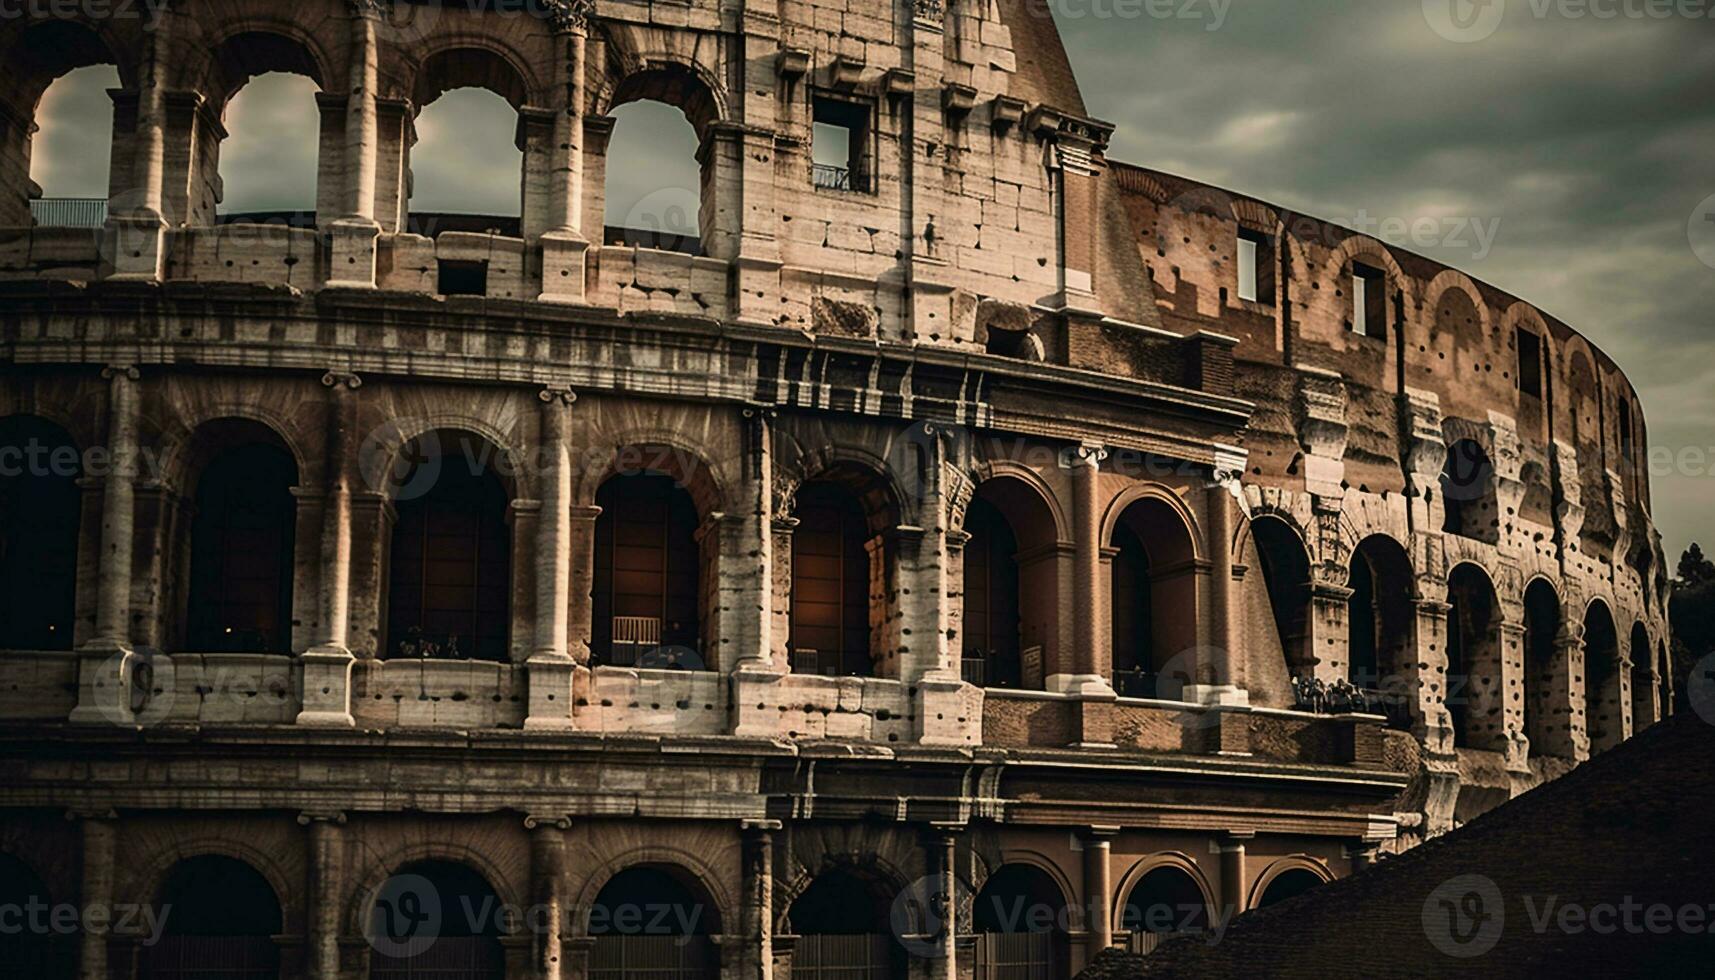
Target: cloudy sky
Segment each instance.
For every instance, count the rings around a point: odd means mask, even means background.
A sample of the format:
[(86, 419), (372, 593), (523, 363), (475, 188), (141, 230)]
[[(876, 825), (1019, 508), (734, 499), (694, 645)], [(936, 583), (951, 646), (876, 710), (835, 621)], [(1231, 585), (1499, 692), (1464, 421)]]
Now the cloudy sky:
[[(1715, 220), (1715, 144), (1715, 2), (1697, 0), (1346, 0), (1051, 0), (1092, 113), (1120, 124), (1113, 156), (1248, 193), (1337, 222), (1432, 219), (1444, 231), (1417, 241), (1398, 241), (1519, 295), (1573, 324), (1620, 363), (1641, 392), (1650, 426), (1656, 514), (1672, 562), (1690, 539), (1715, 544)], [(518, 163), (511, 110), (486, 92), (454, 92), (419, 119), (415, 208), (516, 212)], [(233, 138), (225, 149), (228, 210), (309, 207), (314, 185), (314, 91), (304, 80), (268, 75), (240, 94), (227, 115)], [(694, 137), (678, 113), (632, 105), (616, 131), (614, 153), (677, 163), (617, 167), (611, 212), (675, 226), (695, 209)], [(101, 193), (106, 149), (101, 128), (54, 123), (102, 108), (113, 77), (96, 68), (70, 77), (48, 94), (35, 171), (51, 196)]]

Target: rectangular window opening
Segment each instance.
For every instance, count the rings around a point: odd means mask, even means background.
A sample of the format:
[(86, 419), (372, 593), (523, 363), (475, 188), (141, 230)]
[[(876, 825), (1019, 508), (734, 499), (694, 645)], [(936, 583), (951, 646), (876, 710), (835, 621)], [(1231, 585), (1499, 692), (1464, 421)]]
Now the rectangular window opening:
[(1273, 237), (1248, 229), (1240, 229), (1237, 243), (1239, 275), (1238, 295), (1241, 300), (1269, 305), (1273, 305), (1275, 301), (1275, 255)]
[(479, 261), (441, 260), (439, 264), (438, 291), (441, 296), (465, 295), (474, 296), (487, 296), (488, 262)]
[(1619, 440), (1622, 457), (1629, 461), (1632, 455), (1633, 445), (1633, 418), (1630, 403), (1622, 399), (1618, 404), (1618, 418)]
[(1521, 328), (1516, 331), (1516, 341), (1518, 362), (1517, 369), (1518, 388), (1524, 396), (1541, 399), (1542, 395), (1542, 340), (1536, 333)]
[(1382, 270), (1359, 263), (1354, 263), (1353, 282), (1353, 310), (1352, 331), (1361, 335), (1377, 338), (1386, 338), (1386, 276)]
[(872, 190), (868, 164), (868, 147), (870, 140), (871, 108), (863, 103), (819, 96), (813, 100), (813, 128), (812, 153), (815, 185), (818, 189), (862, 192), (867, 193)]

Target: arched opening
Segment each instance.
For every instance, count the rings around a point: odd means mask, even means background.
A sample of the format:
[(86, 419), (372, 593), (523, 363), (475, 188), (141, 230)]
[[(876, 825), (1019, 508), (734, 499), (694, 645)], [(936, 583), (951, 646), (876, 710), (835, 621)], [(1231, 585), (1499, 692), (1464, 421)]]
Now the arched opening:
[(1632, 700), (1631, 731), (1635, 734), (1654, 724), (1660, 717), (1656, 692), (1657, 686), (1656, 673), (1660, 666), (1654, 662), (1653, 648), (1646, 628), (1642, 622), (1634, 623), (1629, 647), (1632, 664), (1631, 696)]
[(296, 502), (292, 492), (299, 479), (295, 460), (269, 429), (255, 422), (224, 420), (204, 427), (198, 434), (207, 461), (196, 480), (191, 531), (185, 651), (199, 653), (291, 653), (291, 641)]
[(1596, 599), (1587, 610), (1584, 626), (1585, 678), (1585, 718), (1591, 754), (1612, 748), (1624, 739), (1623, 714), (1620, 692), (1621, 681), (1619, 648), (1616, 628), (1608, 605)]
[(640, 976), (657, 980), (712, 980), (719, 975), (719, 958), (710, 936), (721, 932), (717, 908), (698, 884), (679, 868), (642, 866), (619, 872), (602, 888), (589, 912), (589, 934), (595, 938), (590, 957), (590, 980), (631, 980)]
[(98, 227), (104, 220), (112, 188), (110, 180), (114, 109), (111, 92), (120, 88), (120, 78), (116, 66), (105, 64), (77, 68), (56, 79), (44, 93), (36, 114), (38, 130), (33, 139), (30, 160), (30, 177), (41, 195), (30, 201), (35, 225), (49, 227)]
[(1007, 864), (992, 873), (972, 903), (971, 926), (976, 940), (973, 946), (973, 976), (987, 980), (1064, 980), (1069, 974), (1069, 932), (1072, 926), (1068, 905), (1059, 886), (1047, 872), (1030, 864)]
[(174, 980), (190, 976), (218, 976), (232, 980), (277, 980), (281, 971), (277, 938), (283, 931), (281, 907), (274, 889), (260, 873), (243, 861), (220, 855), (206, 855), (183, 860), (171, 870), (157, 897), (157, 908), (170, 910), (163, 924), (164, 933), (157, 943), (142, 945), (138, 977), (142, 980)]
[(790, 642), (793, 672), (829, 676), (886, 676), (893, 664), (877, 649), (885, 608), (886, 584), (893, 574), (892, 555), (896, 549), (889, 531), (897, 525), (896, 511), (879, 476), (853, 467), (839, 467), (825, 477), (804, 484), (797, 492), (792, 513), (798, 524), (792, 538), (792, 588), (790, 602)]
[(0, 128), (0, 183), (11, 190), (0, 207), (0, 226), (100, 227), (105, 221), (110, 184), (114, 106), (108, 91), (123, 85), (115, 60), (102, 38), (87, 27), (68, 19), (45, 19), (12, 35), (13, 42), (4, 59), (8, 83), (0, 98), (0, 112), (19, 122)]
[(210, 103), (225, 129), (211, 127), (192, 156), (191, 224), (235, 223), (314, 227), (317, 219), (319, 166), (323, 124), (316, 98), (326, 82), (313, 55), (296, 40), (265, 32), (243, 32), (223, 41), (214, 52), (215, 76), (210, 85)]
[(411, 659), (471, 659), (504, 662), (509, 661), (511, 553), (509, 514), (511, 492), (490, 463), (502, 458), (500, 452), (476, 435), (442, 430), (414, 440), (402, 451), (401, 480), (395, 492), (396, 516), (389, 555), (388, 631), (384, 649), (389, 657)]
[(788, 914), (791, 932), (797, 936), (790, 969), (793, 980), (886, 980), (906, 977), (906, 952), (896, 939), (890, 917), (894, 892), (878, 879), (850, 869), (836, 868), (820, 873), (791, 905)]
[(1314, 676), (1315, 652), (1309, 648), (1309, 614), (1312, 584), (1310, 562), (1304, 542), (1286, 522), (1276, 517), (1262, 516), (1251, 521), (1250, 529), (1269, 599), (1275, 633), (1292, 677), (1307, 680)]
[(528, 101), (528, 85), (506, 58), (478, 48), (459, 48), (438, 52), (427, 59), (419, 71), (412, 103), (420, 108), (415, 120), (414, 143), (408, 146), (409, 227), (412, 232), (434, 238), (442, 231), (488, 232), (521, 238), (524, 191), (524, 130), (518, 110)]
[(983, 687), (1014, 688), (1022, 686), (1018, 552), (1017, 536), (999, 509), (979, 497), (971, 502), (966, 517), (966, 530), (972, 536), (964, 552), (964, 645), (962, 667), (965, 680)]
[(646, 471), (609, 478), (599, 489), (596, 503), (602, 510), (596, 522), (592, 641), (597, 662), (616, 666), (671, 669), (706, 669), (700, 625), (702, 559), (697, 538), (700, 516), (689, 492), (668, 475)]
[(1195, 878), (1183, 868), (1164, 864), (1148, 872), (1133, 886), (1120, 911), (1120, 928), (1128, 934), (1128, 947), (1135, 953), (1149, 953), (1166, 940), (1179, 935), (1200, 933), (1208, 930), (1210, 919), (1207, 896)]
[(65, 430), (35, 416), (12, 416), (0, 420), (0, 649), (62, 652), (73, 648), (79, 533), (82, 503), (78, 480), (82, 472), (81, 455)]
[(370, 980), (502, 980), (506, 973), (502, 941), (504, 908), (492, 887), (480, 873), (462, 864), (434, 859), (405, 865), (385, 882), (374, 897), (367, 924)]
[(1177, 511), (1160, 499), (1146, 498), (1130, 504), (1120, 516), (1109, 544), (1114, 551), (1110, 571), (1110, 591), (1113, 686), (1124, 697), (1182, 700), (1184, 687), (1197, 681), (1185, 668), (1175, 668), (1176, 657), (1196, 646), (1198, 611), (1198, 572), (1191, 532)]
[(73, 976), (76, 958), (76, 944), (74, 936), (58, 937), (52, 927), (52, 911), (55, 907), (47, 887), (31, 868), (10, 854), (0, 854), (0, 910), (5, 910), (8, 920), (0, 931), (0, 973), (8, 977), (25, 978)]
[(1488, 455), (1477, 442), (1465, 438), (1448, 447), (1447, 457), (1439, 480), (1444, 508), (1443, 532), (1479, 540), (1492, 544), (1499, 542), (1500, 522), (1495, 469)]
[(617, 83), (608, 110), (614, 125), (605, 156), (605, 243), (702, 254), (709, 244), (710, 220), (706, 191), (712, 179), (714, 159), (705, 144), (710, 126), (720, 115), (713, 95), (694, 73), (679, 66), (662, 66), (632, 74)]
[(1352, 555), (1348, 587), (1352, 593), (1348, 603), (1348, 680), (1354, 687), (1367, 692), (1384, 708), (1395, 727), (1408, 727), (1411, 721), (1412, 701), (1409, 671), (1412, 624), (1413, 577), (1409, 557), (1397, 542), (1377, 534), (1362, 541)]
[(1571, 753), (1568, 729), (1569, 691), (1566, 667), (1557, 649), (1561, 626), (1560, 601), (1552, 586), (1545, 580), (1536, 578), (1527, 588), (1525, 595), (1525, 729), (1533, 755), (1568, 757)]
[(1325, 883), (1321, 876), (1305, 868), (1293, 868), (1281, 872), (1272, 879), (1257, 901), (1255, 908), (1264, 908), (1299, 896)]
[(1455, 568), (1448, 579), (1447, 670), (1444, 689), (1446, 705), (1451, 716), (1456, 747), (1502, 750), (1506, 743), (1499, 600), (1485, 570), (1465, 562)]
[(1052, 663), (1058, 588), (1055, 543), (1057, 536), (1053, 514), (1038, 492), (1020, 480), (1001, 476), (980, 485), (966, 512), (964, 530), (971, 536), (964, 549), (964, 597), (961, 650), (964, 679), (971, 684), (997, 688), (1042, 689), (1046, 675), (1059, 672)]

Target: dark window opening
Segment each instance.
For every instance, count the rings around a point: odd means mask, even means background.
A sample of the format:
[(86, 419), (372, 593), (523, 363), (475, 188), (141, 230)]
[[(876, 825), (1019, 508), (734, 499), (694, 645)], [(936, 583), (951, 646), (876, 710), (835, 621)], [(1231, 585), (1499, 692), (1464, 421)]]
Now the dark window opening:
[[(491, 473), (474, 471), (467, 456), (451, 455), (419, 463), (439, 469), (432, 487), (419, 496), (399, 501), (391, 548), (387, 656), (414, 659), (476, 659), (500, 662), (509, 661), (510, 577), (511, 565), (507, 491)], [(401, 485), (415, 489), (415, 474)]]
[(207, 653), (290, 653), (296, 502), (291, 490), (298, 480), (292, 455), (273, 445), (253, 444), (229, 450), (210, 463), (198, 482), (192, 531), (187, 651)]
[(1386, 276), (1382, 270), (1360, 263), (1353, 263), (1353, 333), (1376, 338), (1385, 338), (1387, 313)]
[(1178, 693), (1161, 691), (1162, 681), (1157, 672), (1149, 556), (1142, 542), (1128, 526), (1116, 528), (1114, 544), (1118, 551), (1111, 565), (1112, 625), (1112, 666), (1116, 691), (1124, 697), (1177, 699)]
[(600, 662), (616, 666), (670, 669), (703, 669), (699, 625), (700, 553), (696, 537), (699, 516), (689, 493), (667, 475), (647, 474), (616, 477), (604, 483), (596, 498), (601, 511), (596, 523), (593, 646)]
[(1523, 395), (1539, 399), (1543, 396), (1542, 339), (1536, 333), (1519, 328), (1516, 332), (1518, 361), (1517, 370), (1518, 388)]
[(800, 490), (794, 513), (800, 523), (793, 536), (793, 575), (790, 632), (794, 671), (835, 676), (871, 676), (875, 670), (870, 645), (870, 576), (869, 531), (863, 507), (856, 496), (840, 485), (814, 482)]
[(907, 953), (895, 938), (897, 931), (890, 914), (895, 898), (881, 882), (844, 868), (828, 870), (817, 876), (790, 907), (788, 917), (791, 928), (798, 935), (790, 972), (794, 980), (879, 980), (906, 976)]
[(815, 186), (820, 189), (869, 193), (872, 189), (867, 161), (871, 126), (871, 110), (866, 104), (819, 96), (814, 99), (813, 112), (814, 117), (812, 150)]
[(213, 975), (240, 980), (272, 980), (280, 974), (279, 951), (274, 937), (283, 931), (282, 912), (273, 888), (257, 871), (241, 861), (216, 854), (189, 858), (174, 869), (158, 897), (161, 908), (172, 910), (163, 924), (164, 934), (157, 942), (142, 944), (138, 976), (147, 980)]
[(1063, 980), (1068, 974), (1070, 945), (1066, 930), (1070, 917), (1066, 902), (1057, 884), (1044, 870), (1028, 864), (1007, 864), (993, 872), (973, 901), (971, 915), (974, 934), (972, 946), (973, 976), (981, 978), (1030, 978), (1034, 980)]
[(963, 669), (965, 680), (978, 686), (1013, 688), (1022, 687), (1020, 590), (1017, 537), (1000, 509), (979, 497), (970, 503), (965, 528), (973, 535), (965, 550), (965, 584)]
[(1618, 402), (1617, 423), (1619, 431), (1619, 443), (1622, 456), (1628, 464), (1631, 460), (1634, 441), (1633, 434), (1633, 417), (1630, 403), (1623, 399)]
[(1201, 887), (1187, 872), (1177, 867), (1166, 866), (1149, 871), (1134, 887), (1120, 913), (1120, 926), (1129, 936), (1129, 944), (1133, 952), (1149, 953), (1163, 940), (1179, 935), (1205, 932), (1209, 927), (1208, 905)]
[(1301, 895), (1323, 884), (1323, 879), (1309, 869), (1293, 869), (1282, 872), (1274, 878), (1258, 900), (1257, 908), (1265, 908)]
[(1239, 279), (1238, 292), (1239, 299), (1273, 306), (1275, 300), (1275, 258), (1274, 241), (1272, 237), (1249, 229), (1240, 229), (1237, 242)]
[(672, 870), (639, 866), (619, 873), (603, 887), (589, 911), (589, 934), (594, 937), (590, 955), (589, 980), (627, 980), (634, 977), (647, 977), (653, 980), (703, 980), (719, 976), (719, 957), (710, 936), (721, 931), (713, 903), (687, 884)]
[(80, 454), (64, 431), (42, 420), (21, 416), (0, 420), (0, 649), (55, 651), (72, 650), (79, 533), (82, 502), (77, 480), (81, 473)]
[[(377, 892), (370, 910), (368, 928), (370, 980), (426, 980), (430, 978), (457, 978), (461, 980), (501, 980), (505, 975), (505, 952), (500, 940), (506, 912), (495, 892), (481, 874), (459, 863), (430, 860), (404, 866), (388, 879)], [(424, 928), (422, 916), (429, 909), (439, 909), (436, 929)]]
[(464, 295), (485, 296), (487, 292), (488, 263), (479, 261), (440, 260), (439, 265), (438, 291), (442, 296)]
[(1531, 756), (1569, 755), (1569, 743), (1555, 705), (1567, 696), (1568, 679), (1564, 675), (1557, 646), (1561, 625), (1559, 598), (1545, 581), (1537, 579), (1527, 588), (1525, 596), (1525, 733), (1530, 743)]

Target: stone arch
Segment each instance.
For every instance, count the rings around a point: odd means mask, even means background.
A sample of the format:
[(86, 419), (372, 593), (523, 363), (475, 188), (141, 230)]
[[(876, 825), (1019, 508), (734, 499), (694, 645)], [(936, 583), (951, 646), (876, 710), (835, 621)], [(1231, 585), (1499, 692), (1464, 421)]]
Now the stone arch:
[(283, 921), (289, 927), (301, 920), (305, 910), (299, 890), (292, 887), (295, 876), (282, 866), (276, 856), (247, 842), (225, 835), (206, 834), (183, 839), (171, 837), (156, 840), (162, 847), (146, 851), (147, 857), (125, 880), (130, 884), (129, 894), (139, 904), (154, 903), (173, 869), (185, 861), (199, 857), (218, 856), (243, 863), (260, 875), (271, 887), (279, 904)]
[(1123, 696), (1180, 701), (1185, 686), (1199, 681), (1190, 675), (1187, 653), (1200, 643), (1203, 599), (1208, 566), (1202, 537), (1194, 517), (1181, 498), (1162, 487), (1147, 484), (1131, 487), (1113, 501), (1103, 522), (1103, 544), (1113, 554), (1107, 570), (1108, 622), (1114, 684)]
[[(0, 185), (8, 189), (0, 203), (0, 226), (29, 227), (35, 220), (30, 201), (42, 189), (32, 181), (32, 165), (36, 148), (35, 137), (43, 97), (55, 82), (77, 70), (103, 65), (114, 65), (123, 88), (135, 89), (137, 82), (130, 47), (103, 27), (69, 18), (53, 17), (9, 30), (3, 60), (8, 80), (7, 91), (0, 95), (0, 110), (20, 122), (5, 126), (0, 138)], [(108, 198), (110, 189), (102, 189), (101, 198)], [(109, 188), (115, 174), (109, 174)]]
[(1362, 539), (1350, 554), (1347, 587), (1353, 591), (1348, 601), (1348, 659), (1346, 676), (1357, 688), (1383, 691), (1391, 710), (1401, 701), (1415, 703), (1409, 688), (1413, 656), (1415, 575), (1408, 547), (1386, 534), (1372, 534)]
[(701, 140), (706, 140), (715, 124), (729, 117), (723, 85), (710, 70), (693, 59), (666, 52), (626, 55), (611, 47), (609, 52), (618, 56), (609, 58), (609, 74), (595, 94), (593, 114), (608, 115), (621, 106), (635, 101), (653, 101), (679, 108), (690, 122)]
[(787, 880), (776, 879), (775, 897), (776, 934), (791, 934), (791, 908), (809, 889), (820, 876), (835, 872), (848, 873), (866, 881), (876, 894), (896, 895), (907, 887), (911, 877), (881, 854), (829, 851), (821, 854), (815, 865), (798, 864)]
[(1423, 289), (1423, 305), (1437, 315), (1449, 294), (1460, 293), (1476, 313), (1476, 326), (1486, 343), (1495, 329), (1493, 315), (1488, 304), (1484, 301), (1480, 287), (1467, 275), (1455, 269), (1444, 269), (1431, 280)]
[(462, 88), (479, 88), (499, 96), (517, 110), (529, 105), (547, 101), (527, 59), (511, 48), (491, 38), (473, 34), (463, 34), (423, 51), (410, 72), (409, 90), (414, 107), (419, 113), (446, 93)]
[(1585, 727), (1592, 755), (1615, 746), (1625, 738), (1627, 705), (1623, 704), (1622, 687), (1626, 665), (1619, 646), (1619, 639), (1611, 602), (1598, 596), (1589, 602), (1584, 617), (1583, 639), (1585, 655), (1584, 675), (1585, 687)]
[(1635, 622), (1630, 634), (1629, 657), (1631, 664), (1631, 733), (1636, 734), (1659, 720), (1661, 710), (1657, 700), (1657, 690), (1661, 667), (1655, 657), (1653, 643), (1642, 620)]
[(1525, 734), (1530, 742), (1532, 755), (1571, 757), (1570, 720), (1570, 668), (1561, 645), (1562, 632), (1566, 629), (1561, 598), (1555, 582), (1545, 575), (1536, 575), (1527, 580), (1522, 596), (1525, 628), (1524, 712)]
[[(485, 442), (499, 454), (494, 460), (497, 473), (513, 499), (530, 499), (535, 491), (534, 474), (526, 464), (529, 458), (526, 448), (510, 434), (487, 419), (462, 413), (434, 413), (426, 415), (389, 417), (383, 424), (369, 431), (358, 448), (358, 474), (363, 482), (363, 489), (395, 497), (407, 487), (399, 481), (413, 453), (423, 450), (429, 437), (433, 436), (433, 446), (444, 452), (448, 447), (441, 442), (442, 433), (462, 434)], [(461, 438), (449, 448), (469, 451), (471, 444)]]
[[(1068, 902), (1073, 928), (1080, 928), (1084, 919), (1084, 906), (1076, 900), (1079, 892), (1063, 868), (1049, 856), (1036, 850), (1021, 848), (1003, 849), (994, 870), (1009, 865), (1025, 865), (1036, 869), (1051, 879)], [(972, 882), (972, 886), (980, 889), (986, 882), (986, 875), (984, 880)]]
[[(1147, 916), (1133, 900), (1137, 891), (1153, 873), (1173, 874), (1175, 881), (1181, 881), (1193, 886), (1202, 906), (1200, 928), (1206, 929), (1217, 907), (1212, 885), (1200, 867), (1189, 855), (1174, 850), (1150, 855), (1136, 861), (1119, 879), (1109, 900), (1114, 911), (1114, 927), (1117, 931), (1123, 929), (1136, 918), (1144, 917), (1143, 925), (1148, 925)], [(1176, 909), (1183, 917), (1175, 917), (1178, 922), (1190, 922), (1193, 927), (1198, 927), (1196, 910)], [(1164, 931), (1143, 929), (1126, 931)]]
[(1058, 495), (1052, 486), (1032, 467), (1010, 460), (993, 460), (977, 464), (972, 471), (972, 483), (978, 486), (993, 480), (1009, 479), (1027, 486), (1039, 499), (1052, 519), (1053, 537), (1056, 542), (1067, 542), (1071, 540), (1070, 527)]
[(322, 92), (331, 92), (343, 76), (331, 68), (333, 63), (318, 38), (299, 24), (281, 18), (243, 18), (207, 39), (205, 61), (193, 67), (201, 74), (196, 88), (208, 101), (217, 118), (223, 116), (231, 98), (257, 76), (272, 72), (281, 72), (309, 78)]
[(648, 844), (628, 849), (605, 860), (586, 877), (578, 894), (576, 908), (587, 911), (573, 924), (579, 935), (587, 934), (588, 920), (587, 913), (603, 889), (616, 876), (632, 868), (647, 867), (668, 870), (709, 901), (715, 908), (722, 928), (736, 926), (738, 912), (734, 900), (719, 871), (710, 863), (691, 851), (663, 844)]
[(206, 440), (209, 427), (241, 422), (244, 428), (256, 427), (253, 431), (266, 430), (268, 439), (291, 456), (301, 485), (306, 485), (322, 469), (320, 461), (309, 453), (295, 425), (278, 411), (259, 403), (225, 401), (191, 408), (179, 408), (158, 434), (160, 445), (160, 481), (181, 494), (194, 493), (196, 471), (208, 463), (208, 454), (226, 448), (218, 440), (211, 446)]
[(1245, 553), (1245, 538), (1255, 547), (1282, 654), (1293, 677), (1308, 679), (1314, 676), (1316, 653), (1310, 645), (1311, 605), (1314, 583), (1314, 567), (1306, 537), (1290, 515), (1277, 512), (1254, 513), (1241, 527), (1240, 557)]
[(1271, 885), (1283, 875), (1296, 871), (1306, 872), (1319, 878), (1324, 884), (1334, 880), (1334, 874), (1322, 860), (1303, 854), (1298, 854), (1276, 859), (1268, 865), (1253, 883), (1247, 898), (1245, 909), (1259, 908)]
[(712, 513), (733, 513), (734, 505), (726, 479), (704, 452), (693, 447), (676, 432), (662, 429), (630, 430), (615, 436), (602, 439), (586, 453), (573, 452), (581, 475), (574, 492), (574, 503), (579, 506), (593, 506), (600, 488), (613, 477), (627, 473), (655, 472), (672, 478), (690, 493), (702, 518), (707, 519)]
[(369, 859), (350, 883), (351, 890), (345, 898), (344, 935), (366, 935), (366, 920), (374, 899), (389, 878), (410, 865), (433, 861), (463, 865), (481, 877), (499, 898), (502, 905), (509, 908), (525, 908), (524, 895), (499, 863), (476, 847), (443, 840), (427, 840), (395, 847), (381, 855), (363, 847)]
[[(1497, 472), (1485, 440), (1465, 437), (1449, 440), (1446, 457), (1438, 480), (1444, 515), (1442, 532), (1498, 545), (1501, 534), (1501, 516), (1497, 488)], [(1460, 428), (1443, 425), (1450, 435)]]
[(1455, 565), (1448, 577), (1447, 667), (1443, 692), (1453, 728), (1455, 746), (1504, 751), (1509, 740), (1505, 722), (1504, 650), (1501, 628), (1504, 615), (1494, 581), (1488, 570), (1473, 562), (1463, 561)]
[(794, 465), (776, 472), (776, 515), (789, 515), (794, 509), (797, 493), (804, 484), (820, 481), (840, 483), (852, 488), (865, 503), (866, 512), (871, 516), (871, 530), (878, 533), (899, 525), (919, 523), (918, 507), (896, 472), (883, 458), (865, 449), (830, 445), (805, 453)]
[[(973, 683), (988, 686), (1040, 689), (1046, 677), (1057, 672), (1060, 624), (1059, 577), (1061, 530), (1052, 500), (1039, 480), (1023, 476), (1013, 467), (980, 482), (966, 508), (962, 525), (971, 537), (963, 546), (963, 604), (959, 627), (965, 676)], [(1034, 657), (1023, 656), (1029, 650), (1037, 651)]]

